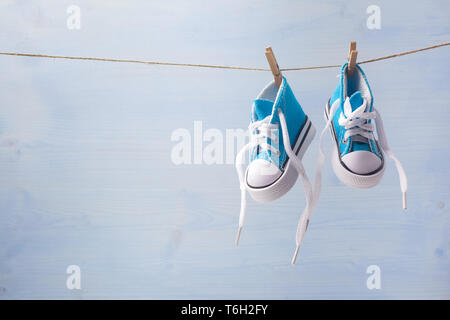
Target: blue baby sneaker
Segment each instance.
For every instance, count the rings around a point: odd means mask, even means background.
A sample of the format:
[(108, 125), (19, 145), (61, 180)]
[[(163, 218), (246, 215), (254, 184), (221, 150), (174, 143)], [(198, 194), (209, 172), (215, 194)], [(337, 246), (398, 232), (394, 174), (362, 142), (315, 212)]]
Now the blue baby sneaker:
[[(239, 228), (236, 243), (238, 243), (241, 230), (244, 222), (246, 202), (246, 192), (247, 190), (255, 201), (266, 202), (275, 200), (289, 191), (295, 183), (300, 173), (307, 192), (307, 207), (309, 211), (312, 207), (312, 189), (301, 162), (303, 156), (315, 135), (315, 129), (308, 117), (301, 108), (284, 76), (279, 89), (273, 81), (268, 84), (257, 97), (253, 104), (249, 129), (250, 133), (250, 141), (237, 155), (236, 163), (241, 189), (241, 210), (239, 222)], [(250, 154), (250, 162), (245, 172), (241, 166), (247, 150)], [(306, 231), (307, 220), (303, 214), (302, 227)]]
[[(403, 168), (400, 162), (389, 148), (380, 114), (373, 106), (373, 96), (366, 77), (360, 66), (356, 65), (353, 75), (349, 77), (347, 73), (348, 62), (341, 67), (340, 82), (325, 108), (325, 115), (327, 122), (324, 132), (329, 125), (333, 140), (333, 147), (331, 159), (333, 170), (338, 178), (346, 185), (358, 188), (369, 188), (375, 186), (382, 178), (385, 168), (385, 160), (384, 153), (394, 160), (399, 174), (401, 188), (403, 196), (403, 208), (406, 209), (406, 201), (407, 179)], [(375, 137), (374, 132), (376, 128), (378, 141)]]

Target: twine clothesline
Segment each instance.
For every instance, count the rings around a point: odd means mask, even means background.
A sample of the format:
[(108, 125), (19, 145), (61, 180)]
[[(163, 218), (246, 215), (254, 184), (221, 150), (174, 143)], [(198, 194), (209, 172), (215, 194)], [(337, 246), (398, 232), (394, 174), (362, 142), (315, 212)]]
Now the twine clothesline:
[[(200, 64), (182, 63), (166, 62), (150, 61), (131, 59), (122, 59), (108, 58), (90, 57), (68, 56), (58, 55), (40, 54), (13, 52), (0, 52), (0, 55), (15, 56), (27, 57), (60, 59), (73, 60), (98, 61), (108, 62), (129, 63), (134, 63), (152, 65), (174, 66), (187, 67), (207, 68), (240, 70), (257, 71), (270, 71), (270, 68), (259, 68), (251, 67), (231, 66)], [(390, 55), (357, 62), (359, 64), (364, 64), (398, 57), (416, 53), (450, 45), (450, 41), (446, 43), (442, 43), (422, 48)], [(326, 65), (324, 66), (312, 66), (306, 67), (284, 68), (280, 68), (280, 71), (297, 71), (319, 69), (337, 68), (342, 65)]]

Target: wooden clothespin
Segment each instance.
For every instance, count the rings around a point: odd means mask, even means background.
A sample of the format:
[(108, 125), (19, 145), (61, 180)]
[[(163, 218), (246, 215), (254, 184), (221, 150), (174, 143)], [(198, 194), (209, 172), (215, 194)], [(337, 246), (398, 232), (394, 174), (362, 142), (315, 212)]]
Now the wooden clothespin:
[(348, 57), (348, 69), (347, 73), (348, 77), (352, 77), (353, 75), (353, 73), (356, 67), (356, 63), (358, 51), (356, 49), (356, 41), (352, 41), (350, 44), (350, 47)]
[(275, 57), (272, 49), (269, 45), (269, 47), (266, 47), (265, 54), (274, 77), (275, 83), (279, 88), (282, 82), (282, 75)]

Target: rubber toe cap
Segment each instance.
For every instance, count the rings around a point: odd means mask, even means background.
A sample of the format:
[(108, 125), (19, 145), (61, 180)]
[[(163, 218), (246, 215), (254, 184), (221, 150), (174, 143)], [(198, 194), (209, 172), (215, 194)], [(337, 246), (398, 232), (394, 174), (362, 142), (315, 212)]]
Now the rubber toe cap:
[(251, 187), (258, 188), (265, 187), (270, 185), (274, 182), (280, 177), (282, 173), (280, 169), (273, 163), (266, 160), (261, 159), (257, 159), (252, 161), (249, 166), (247, 170), (247, 184)]
[(342, 161), (348, 169), (357, 174), (368, 174), (375, 171), (380, 168), (382, 163), (380, 158), (373, 153), (368, 151), (358, 150), (360, 151), (354, 151), (347, 154), (342, 157)]

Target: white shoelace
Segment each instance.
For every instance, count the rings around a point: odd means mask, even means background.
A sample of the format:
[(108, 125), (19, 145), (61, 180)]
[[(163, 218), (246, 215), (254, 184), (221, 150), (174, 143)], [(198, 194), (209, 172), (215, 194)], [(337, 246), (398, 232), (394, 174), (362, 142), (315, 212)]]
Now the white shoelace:
[(270, 116), (268, 116), (262, 120), (253, 122), (249, 126), (250, 138), (250, 142), (243, 147), (237, 155), (235, 164), (239, 179), (241, 194), (241, 204), (239, 220), (239, 226), (236, 239), (236, 245), (238, 245), (242, 228), (245, 220), (246, 206), (246, 191), (243, 164), (246, 152), (251, 148), (260, 146), (261, 151), (270, 150), (276, 155), (279, 155), (279, 150), (271, 145), (267, 143), (267, 138), (273, 139), (276, 143), (279, 136), (275, 137), (274, 130), (278, 130), (278, 126), (274, 124), (270, 124)]
[[(238, 245), (245, 218), (246, 208), (246, 192), (243, 162), (246, 151), (253, 147), (259, 146), (263, 150), (270, 150), (279, 156), (279, 150), (267, 143), (267, 138), (276, 139), (273, 134), (273, 130), (277, 130), (278, 126), (269, 123), (270, 116), (262, 120), (252, 123), (249, 127), (251, 137), (251, 141), (243, 147), (237, 155), (236, 160), (236, 167), (239, 179), (241, 192), (241, 204), (239, 220), (239, 226), (236, 239), (236, 245)], [(306, 193), (306, 206), (300, 218), (297, 229), (296, 238), (296, 249), (292, 261), (294, 265), (297, 255), (309, 222), (309, 218), (313, 210), (314, 203), (312, 186), (307, 176), (300, 159), (296, 156), (291, 147), (285, 116), (279, 108), (278, 113), (282, 130), (284, 149), (301, 177)], [(274, 140), (276, 143), (278, 140)]]
[[(371, 123), (366, 123), (366, 120), (371, 119), (375, 119), (376, 129), (377, 129), (378, 141), (383, 151), (395, 162), (399, 177), (402, 194), (403, 209), (406, 210), (407, 206), (406, 199), (407, 185), (407, 179), (406, 174), (401, 163), (391, 150), (388, 144), (381, 116), (374, 107), (372, 112), (365, 112), (366, 104), (367, 104), (365, 98), (363, 104), (354, 111), (352, 111), (348, 96), (344, 104), (344, 111), (346, 118), (341, 114), (339, 121), (339, 125), (344, 126), (347, 130), (344, 136), (344, 140), (351, 136), (358, 135), (375, 140), (373, 131), (375, 126)], [(337, 99), (330, 109), (327, 122), (320, 135), (319, 150), (315, 180), (314, 185), (314, 196), (315, 204), (316, 206), (320, 196), (321, 186), (321, 173), (325, 158), (323, 150), (323, 138), (331, 123), (336, 111), (339, 106), (339, 99)]]
[(374, 139), (373, 133), (374, 127), (373, 123), (368, 123), (367, 120), (376, 118), (375, 112), (367, 112), (365, 111), (367, 103), (364, 98), (362, 105), (352, 112), (352, 108), (350, 104), (349, 98), (347, 98), (344, 104), (344, 113), (341, 114), (338, 122), (340, 126), (344, 126), (346, 130), (344, 137), (344, 144), (347, 140), (350, 137), (358, 135), (362, 136), (368, 139)]

